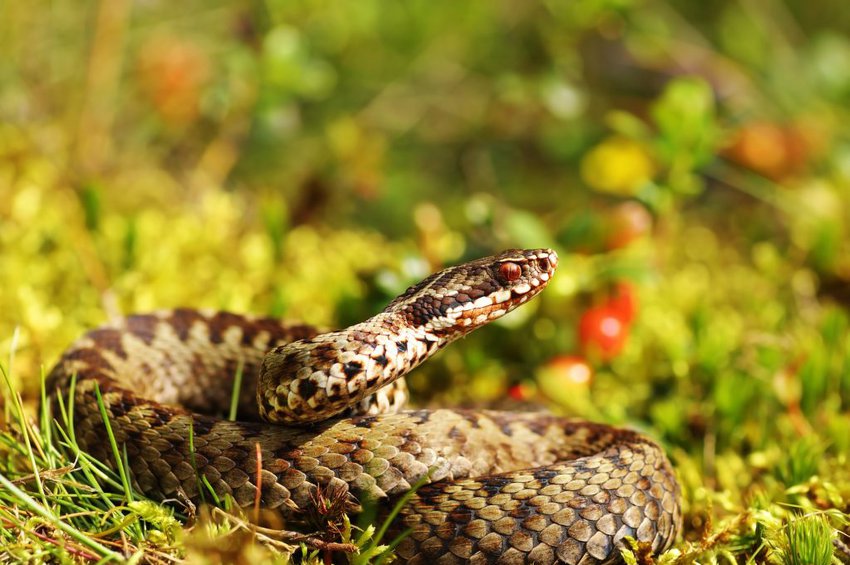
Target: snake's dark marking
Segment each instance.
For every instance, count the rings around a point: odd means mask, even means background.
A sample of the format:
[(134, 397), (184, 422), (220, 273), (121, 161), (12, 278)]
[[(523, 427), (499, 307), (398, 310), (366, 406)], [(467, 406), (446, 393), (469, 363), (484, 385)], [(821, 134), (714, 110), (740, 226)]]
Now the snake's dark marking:
[[(430, 472), (430, 483), (420, 489), (401, 513), (396, 526), (412, 530), (396, 551), (402, 559), (414, 563), (606, 563), (616, 561), (626, 535), (651, 544), (655, 552), (670, 547), (680, 527), (679, 487), (669, 463), (659, 446), (635, 432), (538, 413), (449, 410), (400, 411), (407, 394), (402, 375), (445, 345), (528, 301), (548, 284), (557, 265), (557, 255), (548, 249), (509, 251), (445, 270), (408, 289), (374, 318), (338, 332), (321, 333), (314, 327), (222, 312), (179, 310), (134, 316), (86, 334), (66, 351), (48, 378), (52, 394), (67, 395), (72, 375), (76, 374), (74, 428), (81, 447), (107, 464), (114, 464), (94, 390), (99, 386), (117, 441), (125, 447), (135, 487), (160, 501), (185, 496), (196, 502), (201, 499), (196, 472), (204, 476), (220, 497), (229, 493), (240, 506), (253, 505), (260, 484), (260, 503), (288, 515), (313, 503), (317, 489), (343, 489), (350, 511), (358, 511), (360, 500), (397, 498)], [(228, 411), (234, 375), (243, 366), (243, 386), (237, 423), (217, 418)], [(257, 478), (257, 445), (264, 468)], [(190, 429), (193, 433), (194, 453), (190, 458)]]

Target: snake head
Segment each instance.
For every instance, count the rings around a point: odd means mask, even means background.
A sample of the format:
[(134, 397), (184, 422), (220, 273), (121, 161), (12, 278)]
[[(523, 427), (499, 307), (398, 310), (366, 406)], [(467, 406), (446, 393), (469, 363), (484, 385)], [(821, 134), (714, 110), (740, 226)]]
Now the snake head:
[(459, 336), (502, 316), (535, 296), (548, 284), (557, 266), (558, 256), (552, 249), (510, 249), (495, 255), (448, 268), (431, 276), (409, 289), (390, 304), (386, 310), (405, 311), (414, 324), (443, 334), (457, 329)]

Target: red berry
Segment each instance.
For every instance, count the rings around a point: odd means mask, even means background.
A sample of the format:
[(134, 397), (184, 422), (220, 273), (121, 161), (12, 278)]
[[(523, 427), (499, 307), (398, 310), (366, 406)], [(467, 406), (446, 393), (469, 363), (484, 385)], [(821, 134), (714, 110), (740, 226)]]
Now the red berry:
[(635, 287), (631, 284), (626, 282), (621, 282), (616, 285), (614, 292), (611, 297), (607, 300), (606, 305), (616, 312), (619, 318), (627, 325), (633, 321), (637, 311), (638, 306)]
[(524, 391), (522, 385), (516, 384), (511, 386), (508, 390), (508, 396), (513, 399), (519, 401), (525, 400), (525, 396)]
[(586, 310), (582, 316), (579, 325), (579, 337), (582, 347), (587, 353), (597, 355), (607, 361), (619, 354), (625, 346), (628, 336), (628, 324), (621, 316), (620, 312), (609, 305), (591, 307)]

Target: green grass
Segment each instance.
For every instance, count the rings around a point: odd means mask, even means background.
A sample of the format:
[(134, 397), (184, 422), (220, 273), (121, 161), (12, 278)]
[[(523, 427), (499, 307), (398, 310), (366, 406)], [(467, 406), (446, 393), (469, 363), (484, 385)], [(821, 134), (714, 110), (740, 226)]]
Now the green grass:
[[(327, 541), (322, 534), (306, 534), (262, 526), (239, 511), (203, 506), (199, 509), (187, 508), (182, 513), (146, 498), (131, 487), (125, 449), (116, 443), (98, 390), (98, 395), (118, 473), (80, 450), (73, 433), (72, 401), (58, 400), (60, 415), (51, 415), (43, 386), (37, 424), (28, 414), (6, 368), (0, 365), (3, 378), (5, 422), (0, 431), (0, 562), (105, 562), (166, 563), (180, 561), (230, 562), (239, 557), (287, 564), (291, 556), (297, 553), (305, 563), (322, 563), (327, 552), (350, 552), (355, 563), (378, 562), (385, 557), (398, 540), (388, 546), (381, 543), (390, 520), (397, 514), (406, 498), (400, 501), (383, 525), (354, 528), (343, 514), (331, 513), (324, 516), (325, 530), (333, 523), (339, 523), (339, 542)], [(228, 501), (214, 500), (229, 508)]]
[(42, 408), (38, 425), (28, 419), (20, 396), (13, 386), (6, 369), (1, 367), (8, 401), (5, 407), (8, 424), (0, 430), (0, 452), (3, 456), (0, 482), (4, 488), (0, 490), (0, 530), (5, 556), (14, 561), (33, 562), (71, 557), (86, 561), (99, 560), (123, 560), (141, 553), (152, 528), (151, 524), (140, 525), (141, 516), (129, 505), (131, 493), (109, 469), (80, 450), (73, 439), (54, 426), (48, 410)]
[(808, 515), (791, 519), (786, 525), (785, 534), (779, 554), (783, 565), (829, 565), (833, 558), (833, 544), (834, 530), (827, 519), (821, 515)]

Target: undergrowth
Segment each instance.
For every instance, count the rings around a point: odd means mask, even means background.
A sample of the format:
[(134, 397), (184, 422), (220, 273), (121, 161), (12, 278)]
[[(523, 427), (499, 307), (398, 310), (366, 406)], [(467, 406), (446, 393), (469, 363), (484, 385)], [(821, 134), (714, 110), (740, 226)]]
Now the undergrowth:
[(61, 562), (96, 562), (167, 563), (187, 561), (202, 563), (289, 563), (294, 555), (300, 563), (325, 563), (335, 553), (348, 554), (351, 564), (382, 563), (402, 537), (382, 544), (390, 524), (410, 495), (401, 498), (380, 524), (353, 525), (339, 503), (345, 495), (317, 492), (311, 524), (318, 530), (312, 534), (285, 530), (278, 514), (256, 508), (245, 511), (233, 508), (230, 498), (197, 508), (188, 501), (178, 507), (160, 504), (135, 491), (131, 485), (125, 451), (116, 442), (106, 418), (104, 404), (100, 403), (118, 473), (81, 450), (75, 439), (71, 400), (58, 399), (59, 415), (53, 415), (43, 387), (37, 422), (27, 412), (5, 366), (0, 365), (4, 390), (4, 423), (0, 431), (0, 562), (16, 563)]

